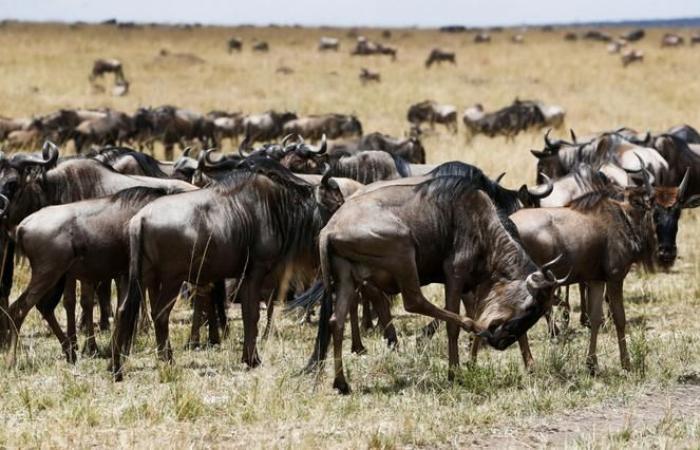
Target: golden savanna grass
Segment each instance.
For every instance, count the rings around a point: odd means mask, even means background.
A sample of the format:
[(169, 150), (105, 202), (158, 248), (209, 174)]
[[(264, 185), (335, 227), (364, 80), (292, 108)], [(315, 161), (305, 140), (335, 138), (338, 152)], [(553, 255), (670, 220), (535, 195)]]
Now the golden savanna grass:
[[(447, 383), (445, 331), (423, 347), (415, 339), (427, 319), (405, 314), (400, 306), (393, 308), (400, 336), (400, 350), (386, 350), (378, 332), (365, 337), (368, 355), (345, 357), (354, 394), (343, 398), (332, 392), (329, 372), (319, 378), (297, 375), (310, 351), (315, 329), (277, 313), (271, 338), (261, 345), (264, 366), (249, 372), (240, 362), (242, 327), (237, 313), (232, 335), (221, 347), (199, 351), (184, 350), (190, 314), (186, 305), (177, 306), (171, 327), (176, 361), (172, 367), (155, 362), (153, 333), (141, 337), (127, 366), (126, 381), (114, 385), (102, 359), (81, 358), (75, 366), (66, 364), (38, 314), (32, 313), (23, 329), (21, 355), (17, 369), (0, 368), (0, 447), (263, 447), (469, 447), (489, 442), (489, 433), (534, 420), (547, 424), (549, 418), (609, 401), (632, 402), (651, 392), (664, 392), (675, 385), (678, 377), (700, 370), (700, 329), (695, 308), (700, 304), (700, 226), (697, 213), (684, 212), (678, 238), (680, 258), (672, 273), (651, 275), (635, 272), (629, 276), (625, 291), (633, 372), (621, 372), (613, 329), (606, 327), (599, 339), (600, 376), (590, 377), (583, 366), (588, 334), (572, 316), (572, 332), (558, 343), (548, 340), (543, 323), (531, 331), (536, 367), (532, 374), (522, 370), (518, 349), (482, 352), (477, 367), (465, 366), (457, 384)], [(358, 114), (366, 132), (379, 131), (401, 136), (408, 128), (405, 116), (409, 104), (429, 98), (463, 108), (480, 101), (488, 110), (504, 106), (517, 97), (561, 105), (567, 109), (566, 127), (573, 127), (579, 135), (626, 126), (656, 132), (681, 123), (700, 125), (699, 48), (661, 49), (658, 41), (665, 30), (653, 30), (636, 46), (645, 52), (645, 62), (623, 69), (618, 55), (608, 55), (602, 43), (563, 42), (563, 32), (527, 31), (524, 46), (509, 43), (510, 31), (494, 34), (492, 45), (473, 45), (470, 35), (411, 29), (392, 30), (391, 44), (399, 48), (398, 59), (349, 57), (352, 40), (344, 29), (258, 28), (164, 28), (118, 29), (114, 27), (8, 24), (0, 28), (0, 115), (16, 117), (47, 113), (62, 107), (110, 107), (130, 112), (139, 106), (173, 104), (204, 112), (213, 109), (253, 112), (287, 109), (303, 113), (341, 112)], [(527, 150), (542, 147), (541, 133), (526, 133), (511, 141), (478, 137), (467, 143), (462, 125), (455, 136), (440, 128), (424, 138), (430, 163), (458, 159), (478, 165), (491, 175), (508, 171), (503, 183), (513, 187), (534, 180), (536, 162)], [(611, 434), (604, 428), (591, 429), (567, 443), (584, 447), (697, 445), (700, 429), (696, 415), (671, 415), (644, 428), (628, 427)], [(123, 60), (132, 91), (121, 99), (91, 92), (87, 77), (94, 58), (115, 57)], [(457, 51), (457, 65), (425, 69), (423, 63), (430, 49), (437, 46)], [(319, 36), (341, 37), (341, 52), (321, 54), (316, 49)], [(191, 53), (206, 60), (201, 64), (156, 57), (162, 48), (177, 53)], [(362, 87), (357, 77), (361, 66), (380, 71), (383, 82)], [(244, 39), (243, 53), (226, 54), (226, 39), (234, 35)], [(270, 41), (270, 54), (254, 54), (249, 50), (253, 38)], [(428, 289), (431, 299), (442, 305), (441, 290)], [(381, 40), (379, 30), (361, 30), (368, 38)], [(274, 72), (282, 65), (295, 71), (288, 77)], [(467, 338), (463, 336), (463, 360), (467, 360)], [(107, 344), (108, 334), (98, 337), (101, 347)], [(538, 446), (542, 443), (527, 441), (520, 445)], [(18, 284), (12, 298), (22, 291)]]

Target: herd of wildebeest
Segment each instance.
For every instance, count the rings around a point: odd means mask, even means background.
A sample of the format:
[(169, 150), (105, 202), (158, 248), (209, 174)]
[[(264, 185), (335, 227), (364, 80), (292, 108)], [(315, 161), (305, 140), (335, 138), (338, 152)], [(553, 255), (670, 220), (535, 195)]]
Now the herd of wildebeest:
[[(428, 100), (409, 106), (406, 116), (409, 130), (403, 138), (376, 132), (367, 134), (357, 116), (342, 114), (298, 115), (290, 111), (253, 114), (215, 110), (205, 114), (170, 105), (138, 108), (133, 114), (109, 109), (64, 109), (32, 118), (0, 118), (0, 143), (13, 153), (0, 153), (0, 346), (8, 347), (7, 365), (15, 365), (23, 320), (35, 306), (58, 340), (69, 363), (77, 359), (79, 329), (85, 334), (84, 354), (99, 355), (93, 313), (98, 304), (102, 331), (114, 327), (106, 352), (115, 381), (125, 376), (124, 358), (151, 316), (159, 358), (173, 362), (169, 333), (169, 317), (178, 297), (192, 298), (193, 308), (189, 345), (200, 345), (200, 328), (207, 323), (209, 344), (218, 344), (228, 334), (228, 307), (240, 303), (243, 326), (242, 361), (252, 369), (262, 362), (256, 347), (261, 304), (266, 305), (268, 334), (276, 303), (286, 303), (286, 312), (301, 311), (309, 324), (317, 313), (317, 335), (306, 370), (321, 368), (332, 340), (334, 351), (334, 387), (342, 393), (350, 392), (342, 364), (342, 345), (346, 318), (350, 318), (352, 352), (363, 353), (362, 329), (372, 327), (375, 316), (389, 346), (400, 344), (391, 316), (392, 297), (400, 295), (405, 309), (434, 319), (420, 332), (427, 340), (444, 320), (447, 328), (450, 380), (459, 364), (458, 337), (461, 329), (472, 335), (471, 358), (475, 361), (480, 342), (502, 351), (518, 341), (526, 368), (533, 363), (526, 332), (544, 316), (553, 335), (561, 332), (553, 308), (569, 309), (568, 285), (579, 284), (582, 324), (591, 328), (586, 363), (591, 373), (597, 371), (596, 342), (606, 300), (614, 322), (622, 368), (631, 369), (626, 343), (623, 286), (629, 270), (669, 270), (677, 259), (677, 233), (682, 209), (700, 207), (700, 133), (688, 124), (647, 133), (624, 127), (566, 139), (552, 139), (550, 129), (564, 126), (565, 109), (537, 101), (516, 99), (512, 104), (488, 113), (478, 104), (467, 108), (461, 117), (468, 135), (507, 136), (547, 129), (542, 150), (532, 150), (534, 183), (510, 190), (504, 173), (494, 177), (464, 161), (427, 164), (429, 152), (423, 145), (424, 124), (457, 132), (457, 107)], [(32, 274), (27, 287), (10, 302), (16, 261), (27, 261)], [(98, 60), (90, 77), (113, 72), (117, 80), (125, 80), (119, 61)], [(396, 57), (396, 49), (359, 38), (355, 54), (375, 52)], [(444, 308), (427, 300), (420, 288), (430, 283), (444, 284)], [(454, 53), (433, 49), (425, 65), (455, 61)], [(338, 50), (338, 39), (321, 38), (319, 50)], [(66, 329), (58, 322), (55, 311), (62, 299), (67, 314)], [(216, 153), (227, 138), (238, 147), (234, 153)], [(165, 148), (165, 162), (153, 157), (156, 142)], [(644, 37), (641, 30), (622, 37), (629, 43)], [(242, 41), (231, 39), (228, 51), (241, 51)], [(77, 155), (61, 156), (60, 148), (72, 145)], [(118, 292), (113, 324), (112, 286)], [(480, 32), (474, 40), (489, 43), (490, 35)], [(77, 282), (82, 315), (76, 316)], [(257, 51), (269, 51), (268, 43), (257, 42)], [(592, 37), (581, 37), (610, 42), (607, 35)], [(175, 160), (175, 147), (184, 149)]]
[[(632, 266), (669, 269), (677, 258), (676, 236), (682, 209), (700, 206), (700, 133), (686, 124), (659, 133), (642, 133), (626, 128), (562, 140), (545, 133), (543, 150), (533, 151), (536, 185), (510, 189), (502, 186), (503, 174), (493, 179), (473, 165), (458, 161), (426, 165), (426, 151), (418, 137), (396, 138), (375, 132), (329, 145), (323, 135), (317, 147), (305, 142), (300, 129), (256, 148), (251, 128), (232, 155), (202, 149), (195, 160), (187, 149), (177, 161), (160, 161), (133, 148), (108, 146), (81, 155), (61, 157), (57, 146), (48, 140), (40, 151), (14, 153), (0, 157), (3, 255), (0, 298), (7, 313), (0, 317), (0, 340), (9, 347), (7, 364), (14, 365), (21, 326), (28, 312), (35, 306), (58, 339), (68, 361), (76, 361), (78, 327), (86, 332), (85, 353), (98, 354), (93, 318), (94, 298), (99, 298), (101, 328), (110, 329), (112, 280), (116, 284), (118, 304), (110, 347), (110, 367), (117, 381), (124, 376), (123, 355), (127, 355), (146, 315), (144, 300), (148, 296), (159, 358), (172, 361), (168, 319), (176, 298), (188, 291), (195, 300), (190, 344), (198, 346), (200, 325), (208, 322), (209, 342), (218, 344), (227, 331), (227, 305), (240, 302), (244, 327), (243, 361), (252, 368), (261, 363), (256, 347), (261, 302), (267, 304), (268, 330), (275, 302), (286, 301), (288, 309), (304, 309), (308, 318), (319, 304), (318, 332), (308, 369), (320, 366), (333, 337), (336, 389), (349, 393), (342, 366), (342, 344), (345, 319), (350, 316), (353, 352), (362, 352), (361, 327), (371, 326), (374, 313), (390, 346), (399, 344), (390, 313), (391, 297), (400, 293), (406, 310), (436, 319), (422, 331), (428, 337), (436, 331), (440, 320), (447, 322), (450, 378), (459, 362), (457, 340), (460, 329), (473, 334), (472, 358), (481, 340), (502, 351), (518, 340), (526, 367), (532, 364), (526, 331), (545, 315), (552, 333), (559, 332), (550, 312), (556, 304), (568, 308), (568, 295), (560, 295), (559, 287), (580, 284), (582, 320), (592, 330), (587, 360), (591, 372), (596, 370), (596, 343), (605, 298), (609, 304), (619, 343), (622, 368), (631, 368), (626, 346), (622, 283)], [(9, 304), (16, 256), (28, 260), (32, 277), (23, 293)], [(420, 289), (428, 283), (445, 284), (445, 308), (427, 301)], [(62, 297), (67, 314), (67, 331), (63, 330), (54, 313)], [(76, 282), (80, 282), (81, 319), (76, 321)], [(357, 315), (363, 305), (362, 324)], [(459, 315), (463, 303), (467, 316)]]

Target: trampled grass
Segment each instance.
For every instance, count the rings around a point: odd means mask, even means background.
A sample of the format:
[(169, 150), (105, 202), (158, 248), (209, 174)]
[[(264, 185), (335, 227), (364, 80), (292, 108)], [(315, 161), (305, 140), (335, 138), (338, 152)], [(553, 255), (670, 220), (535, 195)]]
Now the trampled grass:
[[(0, 368), (0, 447), (271, 447), (469, 447), (484, 444), (491, 432), (601, 404), (614, 399), (627, 402), (676, 385), (678, 377), (700, 371), (700, 329), (695, 308), (700, 305), (700, 215), (684, 211), (678, 238), (680, 259), (671, 274), (630, 274), (625, 291), (633, 372), (621, 371), (613, 327), (607, 325), (599, 339), (600, 376), (590, 377), (584, 363), (588, 332), (578, 325), (578, 313), (572, 314), (570, 334), (556, 343), (548, 339), (544, 324), (537, 324), (530, 336), (536, 364), (532, 374), (523, 370), (518, 349), (481, 352), (476, 367), (465, 364), (456, 384), (447, 382), (446, 339), (442, 330), (425, 346), (416, 339), (428, 319), (405, 314), (400, 306), (393, 308), (401, 343), (398, 351), (388, 350), (377, 332), (364, 336), (367, 356), (346, 355), (346, 367), (354, 393), (346, 398), (333, 393), (329, 371), (318, 378), (297, 375), (310, 351), (315, 330), (277, 312), (269, 341), (260, 344), (264, 366), (248, 371), (240, 362), (242, 327), (236, 311), (232, 334), (220, 347), (196, 351), (185, 350), (190, 312), (186, 305), (177, 305), (171, 330), (175, 354), (174, 367), (156, 362), (152, 332), (139, 338), (123, 383), (113, 384), (104, 359), (80, 358), (74, 367), (64, 362), (58, 345), (34, 311), (22, 329), (21, 356), (15, 369)], [(257, 112), (272, 108), (294, 110), (300, 113), (342, 112), (358, 114), (367, 132), (378, 130), (401, 136), (408, 128), (405, 116), (409, 104), (429, 98), (463, 108), (479, 101), (491, 110), (514, 100), (532, 98), (566, 107), (566, 127), (573, 127), (579, 135), (625, 126), (658, 131), (680, 123), (700, 125), (698, 69), (698, 48), (661, 49), (658, 44), (663, 30), (651, 30), (638, 47), (645, 51), (645, 62), (623, 69), (618, 56), (608, 55), (603, 44), (562, 41), (562, 33), (526, 32), (524, 46), (510, 44), (509, 31), (495, 34), (492, 45), (474, 45), (469, 34), (448, 35), (414, 29), (394, 30), (389, 42), (399, 48), (398, 60), (351, 57), (347, 30), (282, 28), (163, 28), (117, 29), (113, 27), (9, 24), (0, 27), (0, 115), (21, 116), (46, 113), (58, 108), (107, 106), (128, 111), (142, 105), (174, 104), (198, 110), (223, 109)], [(506, 171), (505, 185), (516, 186), (533, 181), (535, 160), (527, 150), (542, 147), (541, 133), (527, 133), (511, 141), (478, 137), (466, 143), (463, 127), (456, 136), (439, 128), (424, 138), (430, 162), (458, 159), (477, 164), (491, 175)], [(569, 444), (585, 447), (691, 445), (697, 442), (699, 423), (690, 416), (665, 420), (642, 429), (628, 427), (611, 434), (583, 435)], [(129, 96), (118, 98), (91, 93), (87, 76), (94, 58), (119, 57), (132, 84)], [(458, 65), (424, 69), (424, 59), (434, 45), (456, 50)], [(188, 64), (156, 58), (161, 48), (201, 56), (204, 64)], [(321, 54), (315, 49), (320, 35), (342, 37), (341, 52)], [(363, 87), (357, 78), (361, 66), (381, 71), (382, 83)], [(225, 42), (233, 34), (245, 40), (243, 53), (227, 55)], [(250, 53), (252, 38), (269, 40), (270, 54)], [(275, 74), (275, 68), (284, 65), (295, 69), (292, 75)], [(467, 337), (462, 336), (462, 360), (468, 360)], [(380, 30), (362, 30), (369, 38), (380, 39)], [(442, 304), (440, 289), (433, 289), (433, 300)], [(97, 341), (104, 348), (110, 336), (102, 334)], [(11, 298), (20, 294), (20, 282)]]

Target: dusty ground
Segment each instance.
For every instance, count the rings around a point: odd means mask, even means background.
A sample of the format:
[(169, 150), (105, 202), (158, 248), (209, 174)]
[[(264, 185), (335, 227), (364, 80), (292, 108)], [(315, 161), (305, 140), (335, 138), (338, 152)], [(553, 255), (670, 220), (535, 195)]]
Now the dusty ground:
[[(625, 290), (632, 372), (621, 371), (613, 332), (607, 326), (599, 338), (601, 374), (592, 378), (583, 367), (588, 333), (572, 318), (572, 331), (557, 343), (549, 339), (542, 323), (530, 333), (536, 366), (531, 374), (522, 369), (518, 349), (482, 352), (477, 366), (464, 365), (457, 384), (447, 383), (445, 337), (442, 333), (425, 346), (416, 345), (416, 335), (427, 319), (405, 314), (399, 304), (394, 309), (402, 346), (395, 352), (386, 349), (377, 332), (364, 337), (369, 354), (345, 359), (354, 395), (340, 398), (332, 392), (328, 372), (317, 379), (297, 375), (311, 348), (314, 329), (277, 313), (271, 338), (261, 345), (264, 366), (249, 372), (240, 363), (242, 328), (236, 319), (233, 334), (221, 347), (197, 351), (184, 350), (190, 314), (187, 304), (178, 305), (173, 324), (175, 364), (171, 367), (155, 362), (152, 333), (141, 337), (127, 366), (126, 382), (113, 384), (102, 359), (81, 358), (75, 366), (66, 364), (38, 314), (32, 313), (22, 331), (22, 353), (17, 369), (0, 368), (0, 447), (222, 447), (249, 448), (292, 447), (391, 448), (414, 447), (698, 447), (698, 386), (677, 381), (700, 370), (700, 329), (695, 308), (700, 305), (699, 215), (685, 211), (678, 236), (680, 259), (671, 274), (630, 274)], [(470, 34), (446, 35), (431, 31), (395, 30), (389, 42), (399, 48), (399, 60), (350, 57), (347, 30), (271, 28), (117, 29), (111, 27), (7, 24), (0, 28), (0, 115), (28, 116), (70, 106), (109, 106), (130, 112), (138, 106), (171, 103), (198, 110), (223, 109), (257, 112), (271, 108), (295, 110), (300, 113), (342, 112), (358, 114), (367, 132), (378, 130), (401, 136), (407, 129), (405, 113), (411, 103), (430, 98), (462, 108), (481, 101), (489, 110), (510, 103), (515, 97), (538, 99), (567, 108), (567, 124), (580, 134), (626, 126), (657, 131), (681, 123), (700, 125), (698, 48), (660, 49), (658, 40), (665, 30), (654, 30), (637, 46), (645, 51), (645, 63), (626, 68), (599, 43), (564, 43), (561, 32), (526, 32), (524, 46), (509, 44), (510, 30), (495, 35), (491, 45), (473, 45)], [(542, 133), (526, 133), (511, 141), (478, 137), (466, 143), (463, 127), (456, 136), (439, 129), (424, 138), (430, 162), (459, 159), (480, 165), (491, 176), (507, 170), (504, 183), (513, 188), (534, 180), (534, 159), (527, 150), (542, 147)], [(86, 77), (96, 57), (121, 57), (133, 89), (128, 97), (116, 98), (92, 92)], [(456, 50), (458, 65), (426, 70), (422, 63), (434, 45)], [(342, 37), (341, 52), (321, 55), (315, 49), (320, 35)], [(381, 71), (383, 83), (362, 88), (357, 76), (361, 66)], [(246, 46), (241, 54), (227, 55), (224, 44), (230, 35), (242, 36)], [(248, 47), (254, 38), (270, 41), (269, 55), (253, 55)], [(157, 57), (161, 48), (202, 57), (204, 64), (189, 59)], [(274, 72), (282, 64), (295, 70), (289, 77)], [(431, 299), (442, 304), (441, 290), (430, 288)], [(380, 39), (380, 30), (361, 30), (371, 38)], [(110, 335), (102, 334), (97, 341), (105, 347)]]

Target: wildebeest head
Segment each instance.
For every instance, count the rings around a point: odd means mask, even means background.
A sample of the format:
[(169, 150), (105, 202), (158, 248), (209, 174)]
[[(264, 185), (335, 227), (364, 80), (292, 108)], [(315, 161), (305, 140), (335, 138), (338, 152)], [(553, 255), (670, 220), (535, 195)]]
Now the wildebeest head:
[(700, 207), (700, 195), (687, 196), (686, 194), (690, 173), (687, 169), (684, 176), (678, 187), (655, 187), (654, 207), (653, 216), (657, 239), (657, 262), (662, 269), (668, 269), (674, 264), (677, 254), (676, 238), (678, 229), (678, 224), (681, 214), (682, 209)]
[[(556, 264), (564, 255), (560, 255), (529, 275), (524, 282), (528, 297), (519, 301), (517, 310), (513, 310), (510, 317), (501, 317), (488, 321), (486, 329), (478, 333), (492, 347), (499, 350), (504, 350), (515, 342), (524, 334), (551, 308), (555, 291), (558, 287), (567, 284), (568, 276), (558, 280), (549, 268)], [(521, 295), (520, 282), (515, 281), (499, 290), (493, 290), (492, 295), (514, 296)]]
[(9, 204), (5, 210), (5, 214), (10, 224), (15, 224), (25, 217), (45, 204), (44, 177), (46, 172), (56, 166), (59, 154), (58, 149), (53, 143), (47, 141), (43, 147), (41, 155), (31, 154), (15, 154), (10, 158), (0, 157), (0, 193), (9, 200)]
[(290, 145), (285, 145), (287, 141), (292, 136), (287, 136), (283, 141), (284, 152), (280, 162), (283, 166), (294, 172), (301, 173), (321, 173), (323, 167), (328, 161), (328, 155), (326, 154), (327, 146), (325, 135), (324, 135), (319, 149), (314, 149), (307, 145), (300, 136), (297, 136), (297, 141)]
[(565, 175), (568, 171), (564, 166), (558, 152), (565, 147), (571, 147), (577, 145), (563, 140), (551, 140), (549, 137), (550, 129), (545, 134), (544, 139), (545, 145), (544, 149), (540, 151), (531, 149), (531, 153), (538, 159), (537, 166), (537, 171), (538, 175), (537, 182), (541, 184), (545, 180), (540, 176), (543, 174), (553, 179), (557, 179)]
[(315, 187), (315, 192), (314, 192), (323, 224), (327, 223), (330, 218), (344, 202), (344, 197), (337, 182), (330, 177), (331, 167), (326, 164), (320, 184)]

